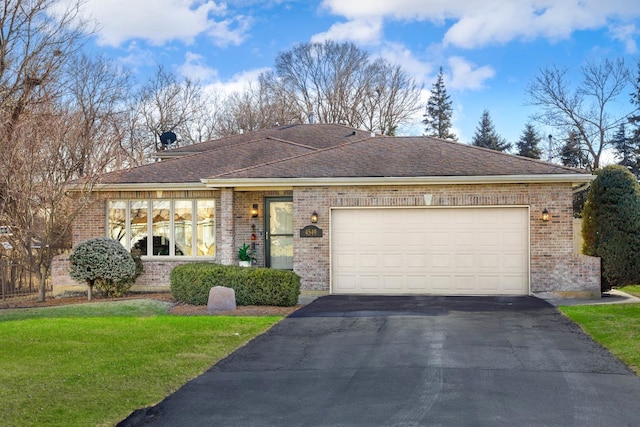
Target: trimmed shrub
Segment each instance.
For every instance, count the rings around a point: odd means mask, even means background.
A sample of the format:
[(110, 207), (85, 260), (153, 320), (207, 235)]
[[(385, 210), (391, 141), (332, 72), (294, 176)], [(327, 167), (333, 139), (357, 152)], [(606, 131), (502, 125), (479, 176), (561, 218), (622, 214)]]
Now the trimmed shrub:
[(222, 286), (234, 289), (237, 305), (293, 306), (297, 304), (300, 291), (300, 277), (292, 271), (263, 268), (246, 268), (208, 263), (192, 263), (176, 266), (170, 274), (172, 296), (178, 301), (198, 305), (207, 305), (210, 288), (217, 286)]
[(75, 247), (69, 257), (70, 265), (69, 273), (73, 279), (86, 282), (89, 287), (88, 299), (92, 299), (94, 286), (103, 296), (123, 296), (131, 287), (137, 275), (136, 263), (133, 257), (118, 241), (107, 238), (94, 238), (81, 243)]
[(596, 178), (592, 183), (582, 215), (583, 254), (601, 257), (602, 273), (602, 290), (605, 291), (614, 286), (622, 286), (635, 283), (640, 283), (640, 187), (635, 178), (625, 167), (618, 165), (610, 165), (599, 171)]

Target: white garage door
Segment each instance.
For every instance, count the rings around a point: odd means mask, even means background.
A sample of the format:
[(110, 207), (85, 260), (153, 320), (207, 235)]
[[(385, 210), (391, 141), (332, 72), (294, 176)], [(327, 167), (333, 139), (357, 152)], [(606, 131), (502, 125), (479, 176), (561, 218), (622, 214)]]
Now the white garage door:
[(529, 294), (528, 271), (528, 208), (415, 208), (333, 209), (331, 215), (331, 287), (333, 294), (397, 294), (476, 295), (525, 295)]

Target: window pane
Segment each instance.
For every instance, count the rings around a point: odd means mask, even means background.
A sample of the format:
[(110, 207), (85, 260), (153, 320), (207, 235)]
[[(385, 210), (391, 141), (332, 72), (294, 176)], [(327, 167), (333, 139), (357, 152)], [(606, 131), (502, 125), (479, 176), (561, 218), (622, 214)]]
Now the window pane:
[(126, 230), (127, 226), (126, 221), (126, 215), (127, 205), (125, 201), (110, 201), (108, 211), (108, 237), (117, 240), (126, 248), (127, 246), (127, 239)]
[(287, 201), (272, 201), (269, 203), (270, 209), (270, 233), (273, 235), (293, 235), (293, 202)]
[(152, 238), (153, 255), (161, 255), (166, 256), (170, 255), (170, 201), (152, 201)]
[(147, 255), (148, 220), (148, 201), (132, 201), (130, 205), (131, 206), (130, 215), (131, 248), (140, 250), (141, 255)]
[(278, 236), (276, 237), (272, 236), (270, 240), (271, 241), (270, 252), (270, 264), (271, 268), (280, 269), (293, 269), (293, 237), (285, 236)]
[(215, 256), (215, 206), (213, 200), (197, 200), (197, 256)]
[(193, 203), (189, 200), (176, 200), (174, 207), (174, 233), (176, 245), (175, 255), (184, 255), (189, 256), (193, 255), (192, 251), (193, 235)]

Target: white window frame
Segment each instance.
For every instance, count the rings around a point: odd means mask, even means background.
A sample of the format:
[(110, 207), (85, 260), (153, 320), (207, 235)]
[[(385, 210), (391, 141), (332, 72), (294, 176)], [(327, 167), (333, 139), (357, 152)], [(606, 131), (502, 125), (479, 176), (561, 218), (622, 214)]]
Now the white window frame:
[[(198, 255), (198, 238), (197, 229), (198, 225), (197, 216), (198, 202), (202, 201), (213, 202), (214, 211), (215, 213), (215, 200), (199, 198), (197, 199), (116, 199), (108, 200), (106, 206), (106, 233), (107, 237), (111, 238), (110, 233), (111, 233), (109, 215), (112, 202), (124, 202), (126, 206), (125, 218), (125, 226), (126, 238), (123, 246), (129, 251), (131, 251), (131, 211), (133, 202), (147, 202), (147, 255), (142, 255), (142, 259), (164, 260), (169, 259), (175, 259), (184, 260), (189, 259), (208, 260), (215, 259), (216, 244), (215, 239), (216, 218), (214, 213), (213, 225), (214, 229), (214, 255)], [(175, 255), (175, 201), (186, 201), (191, 202), (192, 221), (191, 228), (191, 247), (192, 255)], [(168, 255), (153, 255), (153, 221), (152, 214), (154, 202), (159, 202), (162, 201), (168, 201), (170, 206), (169, 221), (169, 234), (168, 238), (170, 243)]]

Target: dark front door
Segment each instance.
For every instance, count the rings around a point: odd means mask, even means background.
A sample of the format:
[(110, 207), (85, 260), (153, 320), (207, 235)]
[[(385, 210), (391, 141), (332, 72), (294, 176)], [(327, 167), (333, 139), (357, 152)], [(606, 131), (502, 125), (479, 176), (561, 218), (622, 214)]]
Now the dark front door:
[(265, 199), (265, 252), (266, 266), (271, 268), (280, 269), (293, 269), (293, 202), (291, 197), (274, 197)]

